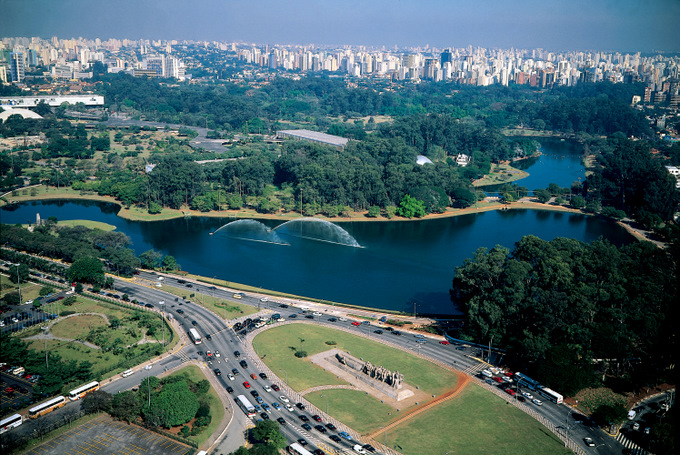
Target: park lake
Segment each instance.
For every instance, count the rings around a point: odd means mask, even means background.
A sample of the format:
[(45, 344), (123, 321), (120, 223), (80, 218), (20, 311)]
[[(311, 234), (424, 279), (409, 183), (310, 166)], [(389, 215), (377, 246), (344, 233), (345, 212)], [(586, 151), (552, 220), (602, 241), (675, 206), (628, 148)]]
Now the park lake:
[[(479, 247), (490, 248), (499, 244), (510, 248), (525, 235), (534, 235), (546, 240), (564, 236), (589, 243), (601, 237), (617, 245), (632, 241), (624, 230), (610, 220), (579, 214), (539, 210), (498, 210), (444, 218), (413, 221), (327, 223), (313, 220), (284, 223), (280, 220), (240, 221), (224, 218), (194, 217), (153, 222), (128, 221), (117, 216), (118, 205), (97, 202), (60, 200), (23, 203), (2, 210), (2, 223), (33, 223), (38, 212), (43, 219), (55, 215), (59, 220), (88, 219), (111, 224), (130, 237), (136, 254), (152, 249), (174, 256), (184, 271), (210, 278), (214, 277), (257, 287), (347, 304), (390, 310), (411, 312), (415, 309), (420, 314), (457, 314), (457, 309), (450, 303), (449, 291), (455, 269)], [(525, 168), (532, 175), (515, 183), (532, 189), (545, 188), (551, 181), (565, 188), (584, 174), (578, 145), (557, 140), (542, 140), (542, 155)]]

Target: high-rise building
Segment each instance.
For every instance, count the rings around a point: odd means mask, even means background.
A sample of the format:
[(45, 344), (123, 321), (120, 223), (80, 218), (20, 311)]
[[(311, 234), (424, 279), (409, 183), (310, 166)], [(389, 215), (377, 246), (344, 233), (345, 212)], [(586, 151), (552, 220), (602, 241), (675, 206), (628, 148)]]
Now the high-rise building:
[(453, 61), (453, 56), (450, 50), (448, 49), (443, 52), (442, 52), (440, 56), (441, 66), (443, 68), (445, 63), (452, 63)]
[(12, 82), (23, 82), (25, 74), (24, 52), (11, 52), (10, 55), (10, 70), (11, 78)]

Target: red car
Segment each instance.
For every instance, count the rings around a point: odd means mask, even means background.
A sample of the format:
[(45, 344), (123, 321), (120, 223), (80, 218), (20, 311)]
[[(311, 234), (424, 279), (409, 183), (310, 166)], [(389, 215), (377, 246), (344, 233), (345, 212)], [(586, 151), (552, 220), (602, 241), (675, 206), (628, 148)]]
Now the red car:
[(515, 394), (515, 393), (512, 389), (508, 388), (506, 388), (505, 391), (506, 392), (512, 396), (516, 395)]
[(351, 323), (351, 324), (355, 326), (359, 326), (360, 324), (360, 322), (355, 321)]
[(318, 415), (313, 415), (312, 417), (315, 421), (320, 422), (322, 421), (321, 417)]
[(497, 376), (493, 377), (493, 380), (499, 383), (503, 383), (504, 381), (503, 379)]
[(276, 384), (272, 384), (271, 387), (274, 391), (279, 391), (280, 389), (278, 385)]
[(257, 375), (254, 373), (253, 372), (250, 376), (252, 379), (257, 380)]
[(12, 393), (16, 390), (11, 386), (9, 386), (4, 389), (4, 391), (7, 393)]
[(449, 341), (443, 340), (444, 341), (439, 341), (439, 344), (445, 345), (449, 345), (450, 343)]
[(243, 384), (246, 389), (250, 388), (251, 386), (248, 381), (245, 381)]

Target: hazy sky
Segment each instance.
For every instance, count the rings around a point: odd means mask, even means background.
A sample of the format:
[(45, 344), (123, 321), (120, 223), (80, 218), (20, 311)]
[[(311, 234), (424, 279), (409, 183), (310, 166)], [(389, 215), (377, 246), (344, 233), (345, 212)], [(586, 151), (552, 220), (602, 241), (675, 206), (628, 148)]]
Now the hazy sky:
[(0, 0), (0, 36), (19, 36), (154, 39), (241, 41), (263, 43), (383, 45), (388, 46), (467, 46), (537, 48), (558, 50), (680, 51), (680, 0), (279, 0)]

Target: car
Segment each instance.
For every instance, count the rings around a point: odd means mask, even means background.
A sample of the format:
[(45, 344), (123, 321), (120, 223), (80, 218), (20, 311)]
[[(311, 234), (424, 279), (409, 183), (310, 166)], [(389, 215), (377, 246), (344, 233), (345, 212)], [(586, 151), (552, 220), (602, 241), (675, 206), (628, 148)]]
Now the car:
[(235, 368), (234, 368), (230, 371), (232, 371), (233, 375), (235, 375), (235, 376), (240, 374), (239, 371)]
[(285, 425), (287, 423), (285, 419), (283, 417), (279, 417), (277, 420), (278, 423), (282, 425)]
[(351, 324), (351, 325), (356, 326), (360, 326), (361, 324), (361, 323), (357, 321), (353, 321)]
[(297, 314), (290, 314), (288, 317), (292, 319), (297, 318)]
[(446, 345), (450, 345), (450, 342), (445, 340), (441, 340), (443, 341), (439, 341), (439, 344)]
[(276, 402), (272, 402), (271, 406), (275, 409), (280, 411), (281, 410), (281, 406)]
[(210, 358), (211, 356), (212, 358), (212, 352), (208, 350), (207, 352), (206, 350), (206, 357)]
[(248, 381), (244, 381), (246, 382), (243, 382), (243, 386), (247, 389), (249, 389), (251, 386), (249, 382)]
[(216, 368), (215, 367), (214, 372), (217, 376), (221, 376), (221, 372), (219, 368)]
[(259, 377), (264, 380), (266, 380), (268, 378), (266, 374), (262, 372), (263, 373), (259, 373)]
[(253, 372), (250, 376), (253, 380), (257, 380), (257, 375), (254, 373)]
[[(151, 304), (148, 303), (144, 305), (146, 308), (151, 308), (155, 307)], [(192, 323), (195, 322), (194, 320)], [(195, 323), (194, 325), (196, 325)]]
[(303, 403), (299, 402), (297, 404), (296, 402), (296, 407), (301, 410), (305, 410), (305, 405)]
[(272, 384), (271, 387), (273, 390), (278, 392), (280, 389), (278, 385), (276, 384)]
[(326, 455), (326, 453), (322, 450), (318, 448), (312, 452), (313, 454), (314, 455)]
[(465, 351), (467, 349), (463, 346), (458, 346), (454, 349), (461, 351)]
[(248, 368), (248, 365), (246, 361), (245, 360), (241, 360), (240, 362), (240, 366), (245, 369), (246, 368)]
[(426, 342), (426, 340), (424, 339), (416, 339), (415, 342), (421, 344), (425, 344)]
[(320, 425), (316, 425), (314, 428), (321, 433), (326, 433), (327, 431), (327, 430), (324, 426), (319, 424)]
[(279, 307), (282, 308), (287, 308), (290, 306), (286, 304), (280, 304)]
[(298, 418), (303, 422), (309, 422), (309, 418), (307, 416), (303, 415), (299, 415)]
[(368, 444), (365, 444), (362, 446), (367, 452), (374, 453), (376, 452), (376, 450), (372, 445)]
[(285, 403), (289, 403), (289, 398), (285, 396), (283, 396), (283, 395), (279, 397), (280, 401), (284, 402)]
[(644, 434), (649, 435), (651, 430), (651, 428), (649, 427), (645, 427), (644, 432)]
[(494, 381), (500, 384), (504, 383), (505, 382), (503, 378), (496, 376), (492, 378)]
[(257, 391), (253, 390), (249, 393), (255, 398), (259, 397), (259, 393)]
[(520, 395), (519, 394), (516, 398), (521, 402), (525, 402), (526, 400), (526, 398)]
[(321, 417), (318, 415), (313, 415), (312, 417), (315, 421), (320, 422), (322, 421)]
[(528, 399), (531, 400), (535, 397), (530, 393), (525, 391), (521, 393), (523, 394), (522, 395)]
[(379, 330), (375, 330), (374, 333), (378, 334), (382, 334), (384, 333), (383, 330), (377, 329)]
[(640, 428), (640, 424), (637, 422), (636, 421), (633, 425), (633, 430), (638, 431)]
[(314, 316), (310, 314), (308, 314), (304, 316), (306, 317), (304, 318), (310, 319), (314, 319)]
[(322, 313), (318, 312), (313, 312), (312, 315), (315, 316), (322, 316)]
[(269, 298), (265, 297), (263, 298), (261, 298), (260, 301), (263, 302), (268, 302), (269, 300)]
[(327, 321), (332, 322), (336, 322), (337, 320), (337, 318), (333, 317), (327, 319), (329, 320)]
[(264, 420), (269, 420), (269, 416), (266, 412), (262, 412), (261, 414), (260, 412), (260, 417)]
[(352, 438), (347, 432), (341, 431), (343, 432), (339, 432), (338, 435), (346, 440), (351, 441), (352, 439)]
[(286, 404), (285, 407), (289, 412), (292, 412), (296, 409), (290, 404)]
[[(206, 334), (206, 339), (208, 340), (212, 340), (212, 338), (210, 334)], [(217, 350), (216, 353), (215, 353), (218, 358), (219, 356), (219, 354)]]
[(304, 439), (301, 438), (296, 441), (302, 446), (304, 446), (308, 445), (308, 442)]
[(516, 395), (515, 394), (515, 393), (512, 389), (508, 388), (505, 388), (504, 391), (512, 396)]
[(196, 326), (198, 324), (197, 321), (193, 320), (191, 322), (192, 325)]
[(534, 398), (531, 402), (538, 406), (542, 406), (542, 401)]
[(259, 396), (255, 398), (256, 402), (259, 404), (263, 404), (264, 402), (263, 398)]
[(592, 438), (588, 437), (585, 437), (583, 440), (586, 445), (586, 446), (590, 447), (594, 447), (595, 445), (595, 444)]
[(338, 429), (337, 428), (334, 424), (330, 423), (328, 423), (324, 426), (330, 430), (334, 431)]
[(337, 443), (340, 443), (342, 441), (340, 437), (334, 434), (333, 434), (329, 436), (330, 439)]
[(271, 412), (271, 409), (269, 405), (265, 403), (261, 403), (263, 409), (267, 412)]
[(184, 310), (180, 309), (178, 309), (176, 310), (178, 314), (184, 314)]
[(358, 453), (361, 454), (367, 454), (367, 451), (359, 444), (357, 444), (353, 446), (353, 450)]
[(237, 350), (238, 351), (234, 351), (234, 356), (237, 358), (239, 358), (241, 355), (239, 351)]
[(266, 392), (272, 392), (272, 388), (266, 385), (264, 385), (263, 388)]
[(304, 423), (300, 426), (304, 429), (308, 431), (311, 431), (312, 428), (310, 424), (308, 423)]
[(255, 403), (254, 408), (257, 412), (260, 412), (262, 410), (260, 406), (258, 405), (260, 404), (256, 404)]
[(7, 393), (12, 393), (16, 390), (11, 386), (9, 386), (4, 389), (4, 391)]
[(189, 283), (187, 284), (186, 285), (187, 288), (191, 288), (194, 286), (190, 283)]

